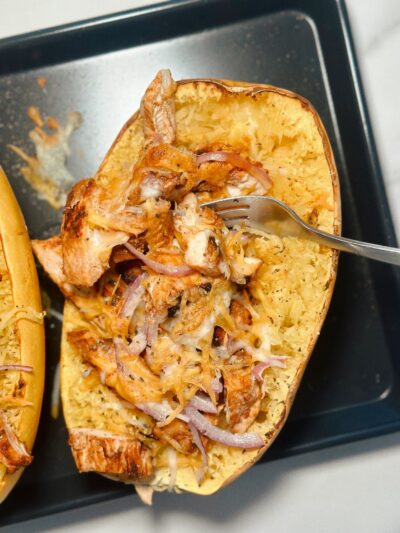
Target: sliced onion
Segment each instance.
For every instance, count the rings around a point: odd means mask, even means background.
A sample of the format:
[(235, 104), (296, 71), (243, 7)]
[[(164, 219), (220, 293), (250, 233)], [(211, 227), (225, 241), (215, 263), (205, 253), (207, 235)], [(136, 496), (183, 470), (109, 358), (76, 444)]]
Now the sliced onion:
[(33, 371), (33, 367), (25, 365), (11, 364), (3, 364), (5, 365), (0, 365), (0, 371), (6, 371), (11, 370), (11, 371), (15, 370), (16, 371), (31, 372)]
[(176, 266), (178, 265), (166, 265), (155, 260), (151, 259), (130, 244), (125, 242), (125, 247), (134, 255), (139, 259), (147, 266), (152, 270), (158, 273), (170, 276), (177, 277), (182, 277), (187, 276), (196, 272), (192, 268), (186, 265)]
[(176, 419), (177, 418), (185, 422), (185, 423), (189, 423), (189, 418), (183, 414), (181, 413), (180, 413), (176, 415)]
[(267, 171), (263, 168), (252, 163), (247, 159), (242, 157), (236, 153), (232, 152), (218, 151), (207, 152), (197, 156), (197, 164), (200, 165), (205, 162), (213, 161), (222, 162), (227, 162), (238, 168), (246, 171), (259, 181), (266, 191), (268, 191), (272, 184), (272, 182)]
[(269, 364), (265, 362), (262, 362), (258, 364), (252, 369), (252, 373), (256, 379), (260, 382), (263, 382), (263, 375), (262, 375), (264, 371), (265, 370), (271, 366)]
[(147, 346), (151, 348), (155, 344), (157, 340), (158, 334), (158, 328), (159, 324), (163, 322), (166, 318), (166, 314), (161, 315), (154, 315), (147, 321), (146, 326), (146, 330)]
[(114, 346), (117, 362), (120, 362), (122, 366), (124, 365), (120, 361), (120, 355), (123, 354), (138, 355), (146, 349), (147, 343), (146, 334), (142, 331), (138, 331), (138, 333), (134, 336), (129, 344), (124, 343), (121, 338), (117, 337), (113, 339)]
[(272, 355), (267, 358), (267, 360), (259, 363), (253, 368), (252, 373), (258, 381), (263, 382), (263, 377), (262, 375), (265, 369), (272, 367), (286, 368), (285, 367), (284, 359), (285, 360), (287, 356), (282, 356)]
[(148, 402), (141, 402), (135, 404), (136, 408), (149, 415), (155, 420), (159, 422), (163, 422), (172, 414), (172, 410), (168, 403)]
[(140, 331), (132, 338), (132, 339), (128, 346), (126, 347), (129, 353), (132, 354), (139, 354), (143, 352), (146, 348), (147, 344), (147, 338), (146, 334)]
[(191, 423), (188, 424), (190, 430), (192, 434), (193, 442), (200, 452), (202, 459), (202, 466), (196, 473), (196, 478), (199, 485), (201, 484), (207, 471), (208, 465), (208, 459), (206, 451), (203, 444), (199, 433), (196, 427)]
[(204, 394), (198, 392), (191, 400), (189, 404), (191, 408), (192, 407), (197, 410), (206, 413), (217, 414), (217, 409), (213, 403), (212, 403), (211, 399)]
[(270, 355), (264, 362), (269, 364), (272, 368), (273, 367), (285, 368), (286, 366), (285, 360), (287, 359), (287, 356), (283, 355)]
[(17, 454), (28, 457), (31, 457), (27, 451), (23, 443), (19, 441), (18, 437), (17, 437), (12, 429), (8, 424), (4, 411), (0, 410), (0, 420), (4, 430), (6, 436), (11, 446)]
[(134, 282), (129, 285), (125, 293), (125, 300), (120, 312), (120, 316), (127, 318), (131, 318), (136, 309), (140, 302), (144, 294), (145, 290), (142, 284), (143, 280), (147, 277), (147, 273), (143, 273), (136, 278)]
[(223, 389), (223, 385), (221, 381), (221, 372), (218, 370), (217, 369), (216, 376), (212, 381), (211, 384), (211, 388), (214, 392), (218, 394), (222, 393)]
[(235, 434), (217, 427), (210, 423), (201, 413), (189, 406), (187, 406), (184, 411), (189, 418), (191, 423), (194, 425), (199, 432), (205, 435), (212, 440), (231, 447), (247, 449), (255, 449), (263, 447), (265, 443), (262, 437), (258, 433), (252, 432), (239, 434)]

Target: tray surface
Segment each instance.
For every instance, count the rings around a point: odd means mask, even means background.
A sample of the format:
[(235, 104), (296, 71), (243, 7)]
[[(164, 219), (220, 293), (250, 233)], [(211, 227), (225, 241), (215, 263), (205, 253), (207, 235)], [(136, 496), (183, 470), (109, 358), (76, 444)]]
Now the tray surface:
[[(47, 115), (54, 115), (63, 122), (68, 111), (81, 111), (85, 122), (73, 137), (69, 168), (76, 179), (92, 175), (123, 123), (137, 108), (145, 87), (159, 68), (170, 67), (175, 78), (212, 77), (268, 83), (296, 91), (310, 100), (319, 112), (331, 140), (340, 176), (343, 213), (343, 234), (363, 240), (395, 246), (395, 239), (352, 47), (346, 13), (342, 3), (331, 0), (323, 2), (286, 0), (275, 2), (213, 0), (196, 2), (191, 0), (164, 5), (28, 35), (0, 42), (0, 159), (14, 188), (32, 238), (44, 238), (57, 232), (61, 214), (37, 198), (20, 174), (20, 161), (6, 146), (12, 142), (32, 153), (28, 132), (33, 127), (26, 114), (28, 105), (35, 105)], [(400, 303), (399, 276), (393, 268), (342, 255), (332, 305), (286, 426), (264, 460), (318, 448), (400, 428), (399, 360), (398, 356)], [(35, 448), (35, 460), (11, 495), (1, 507), (0, 523), (7, 524), (126, 494), (131, 489), (94, 475), (78, 475), (66, 442), (66, 432), (61, 416), (56, 422), (50, 418), (50, 395), (55, 366), (59, 357), (60, 323), (52, 318), (47, 321), (47, 382), (41, 423)], [(48, 280), (41, 274), (41, 282), (55, 309), (62, 312), (62, 298)], [(36, 81), (39, 76), (47, 78), (46, 91), (40, 90)]]

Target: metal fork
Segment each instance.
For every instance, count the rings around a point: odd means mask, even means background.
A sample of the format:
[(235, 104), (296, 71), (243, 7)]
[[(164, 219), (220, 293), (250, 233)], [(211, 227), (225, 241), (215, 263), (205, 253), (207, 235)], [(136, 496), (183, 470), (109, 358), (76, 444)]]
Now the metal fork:
[(223, 219), (226, 226), (230, 228), (236, 225), (244, 224), (267, 233), (272, 233), (281, 237), (288, 236), (304, 237), (332, 248), (383, 262), (400, 266), (400, 249), (391, 247), (367, 243), (330, 234), (319, 230), (307, 224), (289, 207), (284, 203), (274, 198), (261, 196), (244, 196), (212, 201), (201, 205), (211, 208)]

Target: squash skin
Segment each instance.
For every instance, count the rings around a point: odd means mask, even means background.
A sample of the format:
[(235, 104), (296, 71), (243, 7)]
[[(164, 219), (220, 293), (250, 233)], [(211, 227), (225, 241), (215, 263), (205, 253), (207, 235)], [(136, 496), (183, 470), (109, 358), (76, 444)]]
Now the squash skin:
[[(38, 312), (42, 311), (41, 299), (38, 279), (29, 238), (23, 216), (11, 187), (4, 172), (0, 166), (0, 237), (7, 266), (10, 275), (14, 305), (30, 307)], [(33, 373), (24, 373), (24, 379), (26, 383), (25, 400), (32, 402), (32, 407), (21, 408), (20, 426), (17, 435), (20, 440), (25, 443), (27, 449), (30, 453), (34, 443), (39, 422), (44, 387), (45, 367), (45, 351), (44, 324), (24, 319), (19, 319), (17, 325), (21, 358), (20, 364), (33, 367)], [(8, 496), (23, 472), (23, 468), (19, 468), (13, 475), (6, 474), (0, 485), (0, 503)]]

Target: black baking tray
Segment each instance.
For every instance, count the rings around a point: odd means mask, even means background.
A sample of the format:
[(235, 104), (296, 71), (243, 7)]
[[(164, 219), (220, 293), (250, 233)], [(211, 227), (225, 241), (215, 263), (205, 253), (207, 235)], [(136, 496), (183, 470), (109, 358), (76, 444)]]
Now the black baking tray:
[[(274, 84), (300, 93), (311, 101), (321, 116), (331, 140), (340, 176), (344, 234), (362, 240), (397, 246), (365, 103), (344, 2), (332, 0), (283, 0), (277, 1), (190, 0), (168, 3), (0, 41), (0, 158), (15, 190), (32, 237), (46, 237), (57, 232), (60, 214), (35, 197), (19, 172), (20, 163), (5, 145), (15, 143), (29, 151), (32, 147), (26, 139), (31, 126), (26, 115), (27, 105), (36, 105), (42, 110), (63, 120), (67, 111), (78, 110), (83, 114), (84, 124), (74, 137), (70, 167), (76, 178), (92, 175), (122, 124), (137, 107), (145, 87), (159, 68), (170, 67), (175, 78), (214, 77)], [(390, 266), (342, 255), (336, 288), (327, 319), (286, 426), (264, 461), (400, 429), (399, 357), (400, 335), (400, 273)], [(34, 452), (36, 461), (26, 471), (17, 487), (1, 507), (1, 524), (8, 524), (124, 495), (132, 490), (98, 476), (77, 474), (67, 443), (63, 420), (52, 421), (49, 413), (50, 395), (54, 369), (59, 356), (60, 324), (51, 319), (47, 323), (47, 378), (43, 413)], [(41, 274), (41, 281), (57, 309), (62, 311), (62, 300), (49, 281)], [(41, 90), (35, 81), (42, 76), (47, 79), (46, 91)]]

